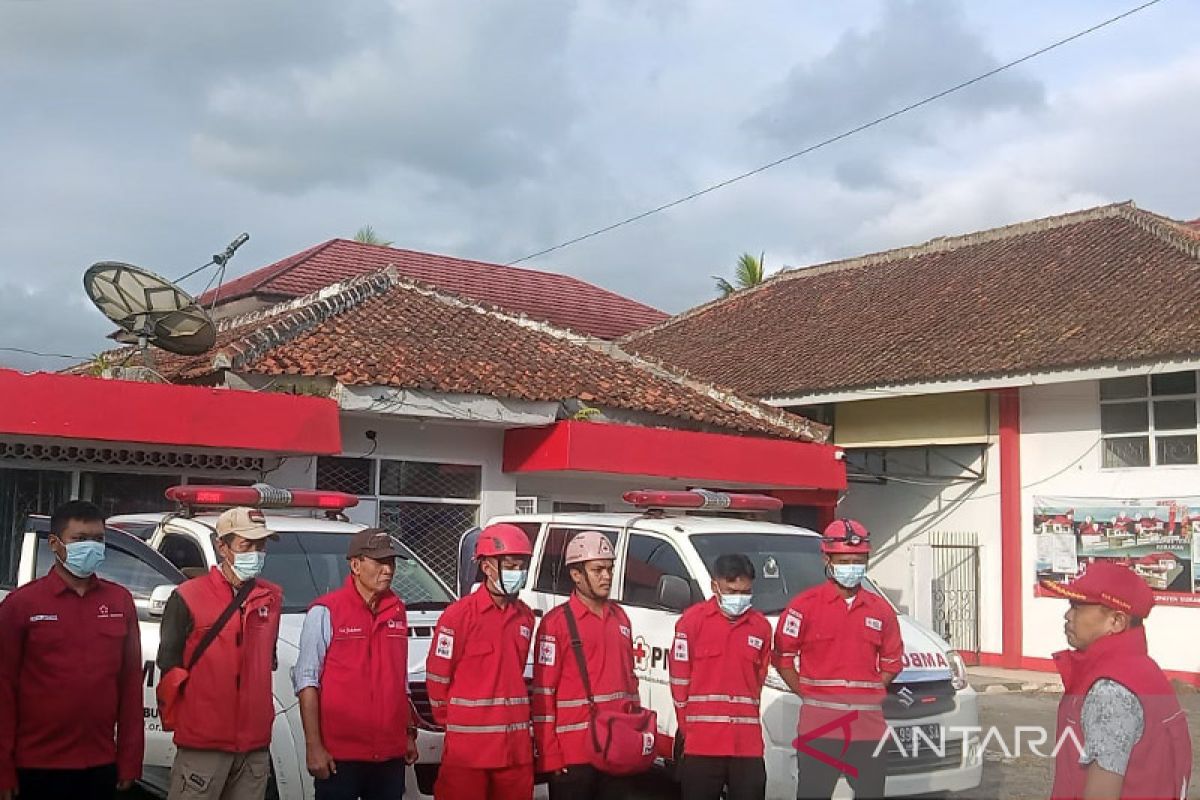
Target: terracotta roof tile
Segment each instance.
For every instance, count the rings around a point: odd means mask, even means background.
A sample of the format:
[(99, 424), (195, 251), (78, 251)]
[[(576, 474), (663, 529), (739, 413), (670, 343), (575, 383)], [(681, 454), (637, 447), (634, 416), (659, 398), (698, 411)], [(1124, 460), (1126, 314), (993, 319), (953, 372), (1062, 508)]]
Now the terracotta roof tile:
[(1132, 204), (1117, 204), (843, 261), (779, 273), (760, 286), (698, 308), (624, 339), (622, 346), (712, 378), (747, 396), (782, 397), (928, 381), (991, 377), (1102, 364), (1151, 362), (1200, 354), (1200, 239), (1184, 235), (1183, 224), (1136, 209)]
[(779, 411), (622, 351), (615, 344), (475, 304), (405, 280), (390, 269), (331, 286), (317, 294), (221, 324), (215, 351), (195, 358), (156, 353), (156, 369), (170, 380), (203, 380), (225, 368), (241, 374), (331, 376), (344, 385), (375, 385), (558, 403), (575, 398), (598, 407), (667, 417), (704, 427), (755, 435), (825, 441), (829, 429), (798, 416)]
[[(436, 286), (439, 290), (518, 313), (592, 336), (612, 339), (665, 320), (668, 315), (656, 309), (570, 276), (355, 242), (335, 238), (224, 284), (219, 293), (222, 302), (255, 295), (273, 302), (281, 298), (306, 296), (324, 286), (392, 266), (405, 278)], [(216, 292), (209, 292), (200, 299), (205, 306), (212, 302)]]

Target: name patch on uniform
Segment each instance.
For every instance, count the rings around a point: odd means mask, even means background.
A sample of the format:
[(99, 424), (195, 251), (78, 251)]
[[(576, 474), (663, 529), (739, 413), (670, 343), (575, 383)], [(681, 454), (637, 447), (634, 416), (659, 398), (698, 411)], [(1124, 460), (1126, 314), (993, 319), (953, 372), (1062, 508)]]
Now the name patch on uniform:
[(673, 657), (675, 661), (686, 662), (689, 660), (688, 645), (686, 637), (682, 635), (677, 635), (673, 647)]
[(520, 626), (519, 630), (520, 634), (523, 638), (529, 639), (531, 636), (531, 629), (527, 626)]
[(763, 640), (761, 638), (753, 636), (748, 636), (748, 642), (749, 646), (757, 650), (761, 650), (764, 644)]
[(783, 633), (788, 636), (795, 637), (799, 635), (802, 618), (802, 613), (789, 609), (783, 623)]
[(631, 638), (631, 631), (628, 626), (620, 625), (619, 628), (621, 634), (627, 638)]
[(263, 619), (267, 619), (271, 610), (266, 606), (260, 606), (258, 609), (258, 613), (259, 617)]
[(545, 666), (554, 666), (555, 662), (556, 652), (555, 642), (547, 639), (540, 639), (538, 643), (538, 664)]
[(448, 630), (443, 630), (439, 632), (436, 644), (435, 653), (438, 658), (449, 659), (453, 656), (454, 639), (453, 632)]
[(54, 614), (40, 614), (38, 615), (34, 615), (29, 618), (29, 622), (58, 621), (58, 615)]
[(866, 627), (876, 631), (882, 631), (882, 621), (872, 617), (866, 617), (865, 620)]

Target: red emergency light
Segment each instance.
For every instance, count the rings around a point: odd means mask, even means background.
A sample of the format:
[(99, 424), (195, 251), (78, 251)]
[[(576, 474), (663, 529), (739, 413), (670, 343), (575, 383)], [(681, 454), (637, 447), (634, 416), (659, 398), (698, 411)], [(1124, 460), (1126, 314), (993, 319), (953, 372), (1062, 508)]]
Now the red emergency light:
[(283, 489), (263, 484), (257, 484), (252, 486), (182, 485), (168, 488), (165, 493), (168, 499), (185, 506), (215, 506), (220, 507), (247, 506), (259, 508), (303, 508), (333, 510), (341, 510), (357, 506), (359, 501), (358, 497), (346, 493), (329, 491), (294, 489)]
[(675, 508), (697, 510), (754, 511), (763, 512), (779, 510), (783, 505), (782, 499), (760, 494), (737, 494), (694, 489), (692, 490), (643, 490), (626, 492), (623, 496), (624, 501), (639, 508)]

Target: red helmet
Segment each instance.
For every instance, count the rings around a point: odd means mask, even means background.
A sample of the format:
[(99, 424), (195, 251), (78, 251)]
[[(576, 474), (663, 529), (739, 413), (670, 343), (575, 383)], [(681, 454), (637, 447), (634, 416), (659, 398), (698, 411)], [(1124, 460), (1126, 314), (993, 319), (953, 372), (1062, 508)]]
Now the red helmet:
[(531, 556), (532, 550), (528, 537), (524, 531), (516, 525), (507, 523), (498, 523), (486, 527), (482, 530), (476, 543), (475, 552), (475, 559), (505, 556)]
[(870, 550), (870, 533), (862, 523), (849, 519), (836, 519), (824, 529), (821, 549), (824, 554), (868, 554)]

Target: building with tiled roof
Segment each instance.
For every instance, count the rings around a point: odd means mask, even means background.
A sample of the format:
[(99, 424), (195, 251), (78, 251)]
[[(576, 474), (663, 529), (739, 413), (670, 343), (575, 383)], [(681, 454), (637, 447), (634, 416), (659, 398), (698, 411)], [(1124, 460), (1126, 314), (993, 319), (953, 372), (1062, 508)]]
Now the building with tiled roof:
[(437, 287), (441, 291), (599, 338), (612, 339), (665, 320), (666, 313), (569, 275), (501, 265), (334, 238), (233, 280), (199, 298), (206, 307), (216, 304), (218, 316), (233, 316), (311, 294), (326, 286), (391, 266), (401, 277)]
[[(400, 532), (447, 579), (454, 577), (457, 539), (469, 527), (515, 509), (623, 509), (621, 494), (634, 488), (728, 488), (783, 492), (785, 516), (814, 524), (831, 516), (846, 473), (836, 448), (826, 443), (827, 427), (628, 352), (613, 343), (413, 282), (392, 266), (327, 286), (310, 295), (219, 321), (216, 347), (202, 355), (188, 357), (155, 351), (153, 369), (158, 379), (180, 384), (316, 395), (336, 399), (342, 414), (343, 454), (333, 457), (285, 459), (270, 471), (272, 482), (287, 486), (347, 491), (361, 497), (354, 519)], [(128, 361), (126, 350), (109, 361)]]
[[(1064, 646), (1061, 625), (1064, 602), (1037, 595), (1038, 579), (1071, 580), (1096, 559), (1128, 560), (1167, 548), (1194, 565), (1154, 588), (1160, 607), (1146, 622), (1152, 655), (1179, 678), (1200, 684), (1200, 640), (1174, 635), (1200, 623), (1200, 546), (1187, 537), (1148, 532), (1083, 537), (1081, 520), (1114, 518), (1123, 509), (1196, 508), (1200, 496), (1200, 221), (1182, 222), (1121, 203), (778, 273), (758, 286), (712, 302), (620, 340), (622, 347), (832, 425), (833, 442), (845, 449), (851, 485), (838, 511), (862, 519), (874, 533), (873, 577), (893, 597), (976, 662), (1050, 670), (1050, 654)], [(1035, 511), (1075, 509), (1071, 524), (1051, 530), (1036, 524)]]

